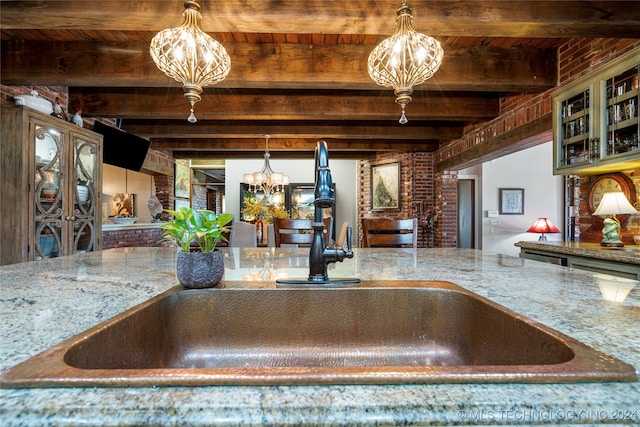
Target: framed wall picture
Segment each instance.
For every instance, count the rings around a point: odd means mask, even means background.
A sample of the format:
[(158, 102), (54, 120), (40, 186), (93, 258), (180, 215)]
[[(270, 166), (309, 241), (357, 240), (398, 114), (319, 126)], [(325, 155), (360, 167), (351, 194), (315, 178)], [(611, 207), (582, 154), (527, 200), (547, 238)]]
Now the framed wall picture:
[(175, 197), (180, 198), (190, 198), (190, 166), (180, 163), (175, 163), (174, 180), (174, 193)]
[(188, 200), (180, 199), (176, 199), (174, 202), (174, 210), (177, 211), (183, 206), (189, 208), (190, 206), (190, 201)]
[(524, 189), (520, 188), (499, 188), (499, 215), (524, 215)]
[(400, 162), (386, 164), (376, 165), (372, 165), (371, 170), (371, 198), (372, 210), (376, 211), (381, 210), (400, 209)]
[(116, 216), (135, 217), (134, 206), (134, 199), (135, 195), (126, 193), (117, 193), (112, 195), (111, 204), (111, 212), (110, 216)]

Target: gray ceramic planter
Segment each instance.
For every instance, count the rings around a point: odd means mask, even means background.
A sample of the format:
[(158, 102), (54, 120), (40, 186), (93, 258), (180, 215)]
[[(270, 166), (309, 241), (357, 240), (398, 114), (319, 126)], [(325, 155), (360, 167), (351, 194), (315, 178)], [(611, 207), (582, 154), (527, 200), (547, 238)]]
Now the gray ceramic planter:
[(224, 272), (224, 257), (221, 251), (216, 250), (212, 252), (202, 253), (204, 252), (184, 252), (178, 249), (176, 268), (177, 278), (182, 285), (189, 288), (207, 288), (215, 286), (219, 283), (223, 276)]

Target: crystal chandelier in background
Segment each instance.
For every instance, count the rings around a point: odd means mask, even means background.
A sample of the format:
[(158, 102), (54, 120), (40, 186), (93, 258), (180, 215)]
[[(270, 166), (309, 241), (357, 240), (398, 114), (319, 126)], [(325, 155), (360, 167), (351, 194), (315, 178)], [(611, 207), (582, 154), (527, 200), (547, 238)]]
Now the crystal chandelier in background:
[(256, 192), (261, 189), (264, 194), (264, 198), (267, 199), (272, 191), (276, 191), (284, 189), (284, 186), (289, 185), (289, 177), (283, 173), (275, 172), (271, 169), (269, 161), (270, 155), (268, 146), (270, 135), (265, 135), (266, 144), (266, 148), (264, 156), (265, 161), (263, 167), (260, 171), (243, 175), (243, 183), (249, 185), (249, 190)]
[(202, 18), (199, 4), (194, 1), (184, 1), (184, 21), (181, 26), (161, 31), (154, 36), (150, 45), (150, 54), (157, 67), (168, 76), (183, 84), (184, 96), (189, 102), (191, 106), (188, 121), (194, 124), (197, 120), (194, 111), (194, 105), (201, 100), (201, 94), (204, 87), (215, 84), (225, 79), (230, 69), (230, 58), (221, 44), (202, 31), (200, 24)]
[(405, 107), (411, 101), (412, 87), (422, 83), (434, 75), (440, 66), (443, 56), (443, 50), (439, 42), (433, 38), (417, 32), (412, 27), (412, 9), (404, 2), (397, 12), (396, 29), (394, 34), (380, 43), (370, 54), (368, 60), (368, 71), (371, 78), (380, 86), (391, 87), (395, 89), (396, 101), (402, 108), (402, 113), (399, 123), (405, 124), (408, 120), (405, 114)]

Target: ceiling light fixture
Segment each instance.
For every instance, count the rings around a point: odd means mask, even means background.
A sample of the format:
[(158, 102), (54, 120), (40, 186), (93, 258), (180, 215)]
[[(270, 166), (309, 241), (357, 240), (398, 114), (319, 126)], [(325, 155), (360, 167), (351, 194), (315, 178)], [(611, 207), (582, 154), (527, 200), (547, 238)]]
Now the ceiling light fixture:
[(266, 144), (266, 148), (264, 156), (265, 161), (263, 167), (260, 171), (243, 175), (243, 183), (249, 185), (249, 190), (256, 192), (261, 189), (264, 194), (264, 199), (268, 198), (270, 194), (273, 190), (284, 189), (284, 186), (289, 184), (289, 177), (283, 173), (275, 172), (271, 169), (269, 161), (270, 155), (268, 146), (270, 135), (265, 135)]
[(184, 96), (191, 105), (188, 121), (194, 124), (197, 120), (194, 111), (194, 104), (200, 101), (203, 87), (215, 84), (225, 79), (229, 72), (231, 64), (230, 58), (221, 44), (202, 31), (200, 24), (202, 18), (199, 4), (194, 1), (184, 1), (184, 21), (181, 26), (161, 31), (154, 36), (150, 45), (150, 54), (158, 68), (168, 76), (183, 84)]
[(412, 87), (422, 83), (434, 75), (439, 68), (443, 57), (443, 50), (439, 42), (433, 38), (417, 32), (412, 27), (412, 10), (404, 0), (402, 6), (397, 10), (396, 29), (394, 34), (380, 43), (370, 54), (368, 60), (368, 72), (373, 81), (382, 86), (395, 88), (396, 102), (402, 107), (402, 114), (399, 123), (406, 124), (408, 120), (405, 114), (405, 107), (411, 101)]

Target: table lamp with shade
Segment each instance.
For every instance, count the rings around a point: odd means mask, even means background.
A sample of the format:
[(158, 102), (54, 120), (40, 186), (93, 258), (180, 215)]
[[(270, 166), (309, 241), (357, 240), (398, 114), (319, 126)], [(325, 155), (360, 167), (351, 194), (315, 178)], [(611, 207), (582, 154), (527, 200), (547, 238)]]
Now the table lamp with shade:
[(614, 247), (623, 247), (624, 245), (621, 239), (621, 228), (620, 221), (616, 218), (616, 214), (640, 214), (630, 203), (623, 192), (608, 192), (603, 195), (602, 201), (592, 215), (603, 216), (612, 215), (612, 217), (604, 219), (603, 237), (601, 242), (601, 246)]
[(547, 236), (546, 238), (545, 233), (559, 233), (560, 231), (556, 226), (551, 223), (547, 218), (538, 218), (534, 224), (527, 230), (527, 232), (536, 233), (541, 233), (541, 234), (538, 240), (541, 241), (547, 241)]

